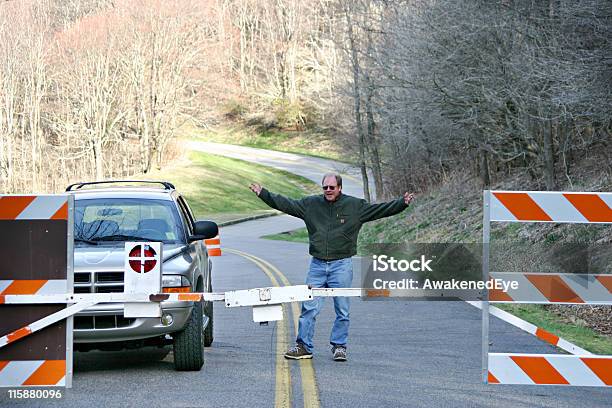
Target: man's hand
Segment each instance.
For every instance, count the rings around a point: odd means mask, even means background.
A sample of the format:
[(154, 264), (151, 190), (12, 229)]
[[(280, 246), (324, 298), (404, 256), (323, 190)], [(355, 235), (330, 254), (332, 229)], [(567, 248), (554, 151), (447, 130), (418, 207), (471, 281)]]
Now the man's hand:
[(260, 193), (262, 189), (262, 187), (260, 184), (256, 183), (251, 183), (249, 187), (251, 190), (252, 191), (259, 196)]
[(415, 197), (416, 196), (412, 193), (405, 192), (403, 198), (404, 196), (404, 201), (406, 205), (409, 205), (411, 202)]

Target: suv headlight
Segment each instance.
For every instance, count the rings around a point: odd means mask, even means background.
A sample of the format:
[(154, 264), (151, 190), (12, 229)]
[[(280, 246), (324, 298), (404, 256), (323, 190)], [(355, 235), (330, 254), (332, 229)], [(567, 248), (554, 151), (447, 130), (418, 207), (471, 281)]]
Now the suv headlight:
[(189, 280), (185, 277), (180, 275), (162, 275), (162, 291), (166, 293), (187, 292), (191, 292), (191, 284)]

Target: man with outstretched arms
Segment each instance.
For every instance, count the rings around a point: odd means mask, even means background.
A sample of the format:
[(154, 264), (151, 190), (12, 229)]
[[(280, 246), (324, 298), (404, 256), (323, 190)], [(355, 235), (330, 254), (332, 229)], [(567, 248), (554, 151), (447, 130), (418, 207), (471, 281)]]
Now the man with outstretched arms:
[[(304, 220), (309, 234), (309, 252), (312, 257), (306, 283), (312, 287), (325, 287), (332, 288), (351, 287), (353, 274), (351, 257), (356, 254), (357, 239), (362, 223), (397, 214), (405, 210), (414, 198), (414, 194), (405, 193), (402, 197), (390, 202), (371, 204), (365, 200), (342, 194), (342, 177), (337, 174), (329, 173), (324, 175), (322, 182), (323, 195), (308, 196), (298, 200), (294, 200), (281, 195), (272, 193), (256, 183), (250, 184), (250, 189), (270, 207)], [(296, 344), (285, 353), (287, 359), (301, 359), (312, 358), (314, 328), (316, 318), (322, 305), (323, 298), (316, 298), (302, 303)], [(334, 297), (334, 305), (336, 317), (331, 333), (330, 339), (334, 361), (346, 361), (346, 350), (349, 326), (349, 299), (345, 297)]]

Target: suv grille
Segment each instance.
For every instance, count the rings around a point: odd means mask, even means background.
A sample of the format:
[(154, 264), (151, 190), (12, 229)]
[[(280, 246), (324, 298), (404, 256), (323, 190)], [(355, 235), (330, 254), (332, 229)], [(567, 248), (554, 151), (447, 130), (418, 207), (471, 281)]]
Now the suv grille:
[[(74, 293), (98, 293), (123, 292), (124, 288), (124, 272), (108, 272), (102, 271), (100, 272), (75, 272), (74, 277)], [(127, 327), (131, 325), (136, 319), (132, 318), (126, 318), (121, 315), (110, 315), (86, 316), (76, 315), (74, 318), (74, 329), (107, 329)]]
[(74, 329), (106, 329), (126, 327), (130, 326), (136, 319), (134, 318), (126, 318), (121, 315), (112, 315), (90, 316), (82, 316), (76, 315), (74, 318)]
[(83, 283), (90, 283), (91, 274), (89, 273), (75, 273), (74, 279), (74, 283), (76, 284)]
[(122, 293), (124, 290), (124, 272), (108, 272), (103, 271), (99, 272), (75, 272), (74, 277), (74, 293), (108, 293), (115, 292)]

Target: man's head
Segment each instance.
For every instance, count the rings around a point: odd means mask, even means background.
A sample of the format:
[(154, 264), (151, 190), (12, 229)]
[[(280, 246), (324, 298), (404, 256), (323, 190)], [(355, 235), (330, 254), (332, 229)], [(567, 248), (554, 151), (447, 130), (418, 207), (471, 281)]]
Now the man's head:
[(328, 173), (323, 176), (322, 185), (324, 196), (327, 201), (334, 201), (340, 196), (342, 188), (342, 177), (338, 174), (332, 173)]

